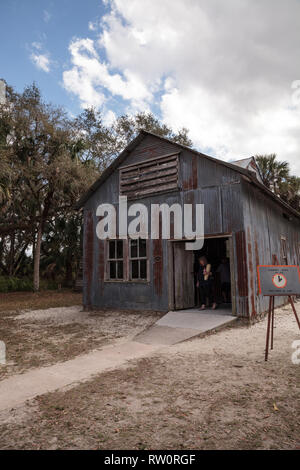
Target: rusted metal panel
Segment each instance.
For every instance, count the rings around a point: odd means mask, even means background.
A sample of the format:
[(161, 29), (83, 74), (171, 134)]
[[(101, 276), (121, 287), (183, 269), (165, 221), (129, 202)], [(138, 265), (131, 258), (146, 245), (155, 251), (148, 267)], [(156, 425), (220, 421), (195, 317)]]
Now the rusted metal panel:
[(186, 156), (187, 163), (185, 167), (185, 170), (183, 166), (182, 175), (182, 189), (185, 190), (190, 190), (194, 189), (194, 190), (198, 188), (198, 164), (199, 156), (193, 154), (188, 157)]
[(176, 145), (169, 142), (162, 141), (153, 136), (147, 135), (142, 141), (130, 154), (127, 158), (125, 165), (129, 164), (136, 163), (164, 155), (170, 154), (173, 152), (178, 152), (178, 148)]
[(197, 186), (202, 188), (225, 185), (238, 183), (240, 180), (240, 175), (231, 169), (217, 163), (199, 155), (194, 155), (194, 169), (193, 167), (192, 158), (192, 154), (187, 150), (182, 152), (181, 157), (183, 177), (183, 180), (189, 178), (191, 169), (192, 168), (194, 173), (197, 166)]
[(98, 274), (99, 286), (99, 290), (101, 293), (103, 292), (105, 275), (105, 241), (103, 240), (98, 240)]
[(191, 204), (202, 203), (200, 202), (200, 198), (198, 195), (199, 202), (198, 203), (197, 197), (197, 192), (192, 190), (190, 191), (185, 191), (183, 194), (183, 203), (186, 204)]
[(249, 308), (248, 297), (237, 297), (236, 310), (237, 308), (237, 316), (247, 318), (249, 317)]
[(181, 309), (194, 307), (195, 298), (193, 277), (193, 273), (194, 255), (192, 251), (186, 251), (184, 242), (173, 242), (174, 256), (174, 289), (175, 305), (175, 309)]
[(243, 228), (243, 213), (241, 191), (240, 182), (231, 184), (221, 185), (220, 188), (220, 195), (222, 211), (222, 229), (223, 233), (239, 231)]
[(98, 258), (99, 262), (98, 267), (98, 276), (100, 281), (103, 281), (105, 276), (104, 255), (104, 245), (105, 241), (103, 240), (98, 240)]
[(204, 204), (205, 208), (205, 233), (230, 233), (241, 230), (244, 225), (241, 199), (240, 178), (235, 172), (228, 168), (219, 166), (213, 161), (187, 151), (183, 151), (180, 155), (180, 178), (185, 202), (194, 191), (194, 203)]
[[(247, 183), (243, 182), (243, 215), (247, 232), (247, 253), (249, 294), (250, 304), (250, 310), (252, 318), (262, 314), (267, 311), (268, 307), (266, 298), (260, 295), (258, 288), (256, 269), (257, 265), (262, 264), (271, 264), (273, 255), (276, 255), (279, 260), (282, 255), (282, 238), (286, 239), (286, 262), (293, 264), (297, 256), (297, 240), (299, 239), (300, 227), (300, 220), (295, 218), (291, 220), (285, 216), (283, 209), (265, 194), (255, 188)], [(284, 298), (276, 298), (276, 306), (282, 305), (287, 300)]]
[[(139, 194), (140, 201), (150, 208), (151, 204), (173, 204), (177, 202), (183, 204), (205, 204), (205, 235), (215, 236), (232, 235), (232, 265), (236, 293), (235, 302), (237, 315), (247, 317), (260, 314), (266, 310), (266, 300), (258, 294), (256, 279), (256, 267), (258, 263), (267, 264), (272, 260), (272, 254), (280, 255), (280, 236), (286, 237), (288, 263), (300, 262), (299, 238), (300, 230), (299, 220), (290, 220), (282, 215), (283, 209), (267, 195), (245, 181), (233, 169), (217, 163), (181, 147), (178, 168), (178, 187), (172, 192), (153, 191), (156, 185), (150, 186), (150, 193)], [(139, 283), (130, 281), (118, 282), (104, 282), (105, 262), (105, 251), (96, 236), (93, 219), (98, 205), (104, 202), (113, 203), (117, 210), (120, 188), (132, 187), (136, 191), (135, 183), (148, 183), (155, 180), (150, 173), (145, 173), (142, 180), (132, 165), (145, 164), (144, 168), (151, 168), (154, 158), (178, 154), (178, 147), (174, 144), (160, 140), (152, 136), (146, 136), (122, 161), (122, 165), (127, 168), (128, 185), (119, 179), (119, 171), (117, 167), (87, 201), (85, 207), (84, 272), (84, 304), (99, 307), (138, 309), (152, 309), (166, 311), (174, 302), (174, 297), (170, 289), (174, 283), (172, 279), (174, 272), (170, 259), (170, 243), (165, 240), (149, 240), (149, 259), (150, 277), (149, 282)], [(156, 175), (158, 179), (173, 176), (174, 167), (172, 165), (159, 171)], [(174, 235), (173, 220), (171, 216), (171, 236)], [(123, 267), (127, 269), (127, 261)]]
[(174, 284), (174, 258), (173, 243), (169, 241), (167, 243), (167, 261), (168, 259), (167, 267), (168, 271), (167, 273), (168, 295), (168, 307), (170, 311), (174, 310), (175, 306)]
[(86, 307), (92, 305), (92, 291), (93, 287), (94, 287), (92, 283), (93, 279), (93, 270), (94, 248), (94, 232), (93, 215), (91, 209), (85, 213), (85, 223), (84, 246), (84, 303)]
[(246, 242), (245, 231), (240, 231), (235, 233), (236, 250), (237, 260), (237, 281), (238, 295), (241, 297), (248, 298), (248, 274), (247, 261)]
[(153, 275), (154, 291), (156, 295), (161, 296), (163, 288), (163, 240), (160, 238), (161, 239), (153, 240)]
[(251, 318), (255, 317), (257, 312), (256, 313), (255, 284), (254, 277), (256, 277), (256, 269), (253, 265), (253, 260), (252, 243), (250, 227), (248, 227), (247, 230), (248, 235), (247, 239), (248, 255), (248, 269), (250, 285), (250, 314)]
[(223, 231), (222, 222), (222, 218), (221, 201), (219, 187), (209, 187), (201, 190), (201, 200), (204, 205), (204, 213), (205, 217), (204, 221), (205, 229), (205, 234), (222, 233)]

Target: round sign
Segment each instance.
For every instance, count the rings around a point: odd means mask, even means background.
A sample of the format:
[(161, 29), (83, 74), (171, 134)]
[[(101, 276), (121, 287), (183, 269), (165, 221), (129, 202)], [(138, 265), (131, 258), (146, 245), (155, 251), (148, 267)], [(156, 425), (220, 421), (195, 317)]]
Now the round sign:
[(277, 273), (273, 276), (272, 281), (274, 286), (279, 289), (284, 288), (286, 287), (287, 283), (287, 279), (284, 275), (280, 273)]

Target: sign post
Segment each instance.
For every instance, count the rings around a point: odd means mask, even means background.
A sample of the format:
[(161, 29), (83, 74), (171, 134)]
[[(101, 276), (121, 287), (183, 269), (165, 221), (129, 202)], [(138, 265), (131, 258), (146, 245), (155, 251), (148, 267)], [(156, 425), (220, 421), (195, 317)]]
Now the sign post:
[[(269, 296), (269, 305), (266, 340), (265, 361), (269, 360), (268, 359), (269, 344), (271, 350), (273, 349), (274, 331), (274, 320), (275, 300), (275, 296), (287, 296), (289, 300), (300, 331), (300, 321), (298, 317), (292, 296), (300, 294), (300, 268), (296, 265), (279, 265), (277, 258), (274, 254), (272, 265), (261, 265), (257, 267), (258, 274), (259, 292), (265, 296)], [(271, 345), (270, 342), (270, 332), (271, 334)]]

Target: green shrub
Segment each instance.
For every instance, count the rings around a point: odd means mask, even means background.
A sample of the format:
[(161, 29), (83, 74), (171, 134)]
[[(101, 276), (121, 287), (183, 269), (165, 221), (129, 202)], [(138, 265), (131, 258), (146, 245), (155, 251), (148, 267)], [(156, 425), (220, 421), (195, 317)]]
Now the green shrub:
[(57, 290), (58, 288), (58, 282), (50, 280), (40, 280), (40, 290)]
[(32, 291), (33, 289), (33, 282), (29, 279), (25, 278), (7, 277), (0, 277), (0, 292), (4, 293), (18, 291)]
[[(0, 277), (0, 293), (14, 292), (21, 291), (33, 291), (33, 281), (28, 278), (7, 277), (2, 276), (4, 277)], [(40, 290), (58, 290), (59, 284), (57, 281), (49, 280), (40, 280)]]

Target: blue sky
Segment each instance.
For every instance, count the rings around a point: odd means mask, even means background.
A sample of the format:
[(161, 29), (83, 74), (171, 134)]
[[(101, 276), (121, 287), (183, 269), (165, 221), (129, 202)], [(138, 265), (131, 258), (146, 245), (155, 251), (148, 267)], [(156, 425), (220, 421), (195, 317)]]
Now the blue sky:
[(125, 113), (133, 114), (139, 111), (151, 111), (175, 130), (183, 126), (187, 128), (196, 148), (224, 160), (236, 160), (258, 154), (276, 153), (280, 159), (288, 160), (295, 174), (300, 174), (300, 0), (166, 0), (0, 0), (0, 76), (19, 91), (34, 81), (38, 84), (46, 100), (65, 107), (69, 113), (76, 115), (85, 107), (93, 106), (101, 110), (105, 122), (110, 123), (118, 115)]
[[(0, 76), (19, 91), (23, 90), (24, 86), (35, 81), (41, 89), (44, 97), (55, 104), (64, 105), (70, 111), (75, 114), (80, 111), (80, 105), (77, 99), (66, 92), (62, 85), (62, 72), (67, 65), (69, 60), (68, 47), (71, 39), (76, 36), (84, 37), (90, 33), (88, 26), (90, 21), (100, 17), (104, 14), (105, 8), (101, 1), (89, 0), (1, 0), (0, 23), (1, 21), (0, 36), (1, 43), (0, 52)], [(34, 48), (33, 43), (40, 44), (40, 53), (48, 54), (53, 61), (48, 74), (41, 69), (37, 68), (30, 58), (33, 52), (39, 52)]]

